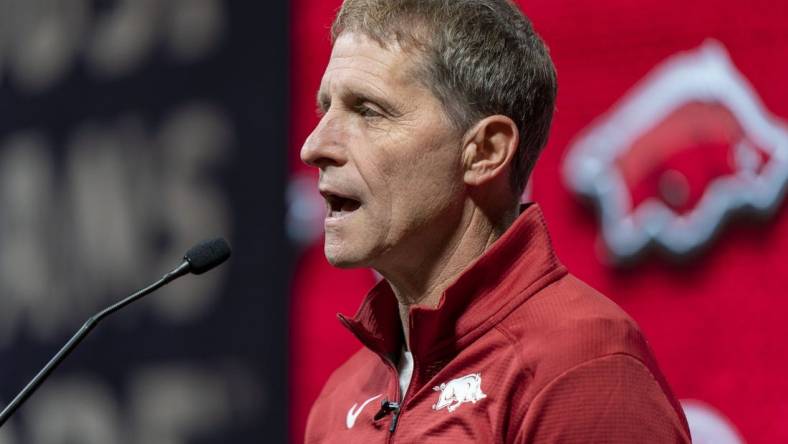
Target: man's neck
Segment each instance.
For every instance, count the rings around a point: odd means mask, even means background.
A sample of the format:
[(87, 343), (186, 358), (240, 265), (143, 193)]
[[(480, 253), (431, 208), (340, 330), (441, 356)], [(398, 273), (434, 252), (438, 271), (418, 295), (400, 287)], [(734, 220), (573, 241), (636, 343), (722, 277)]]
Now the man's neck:
[(493, 221), (477, 207), (472, 207), (461, 219), (456, 229), (431, 252), (419, 258), (413, 258), (401, 267), (379, 271), (388, 281), (399, 303), (399, 312), (405, 338), (405, 345), (409, 347), (409, 310), (411, 306), (416, 305), (433, 308), (438, 305), (444, 291), (474, 260), (482, 255), (506, 230), (514, 221), (518, 212), (513, 212)]

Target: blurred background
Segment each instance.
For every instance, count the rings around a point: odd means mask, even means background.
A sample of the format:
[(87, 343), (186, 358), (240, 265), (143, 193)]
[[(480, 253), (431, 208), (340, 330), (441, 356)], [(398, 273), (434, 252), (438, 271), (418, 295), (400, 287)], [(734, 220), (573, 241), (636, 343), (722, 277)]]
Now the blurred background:
[[(5, 405), (90, 315), (174, 268), (187, 247), (206, 237), (225, 236), (235, 248), (230, 262), (211, 273), (178, 281), (104, 321), (0, 432), (0, 444), (157, 444), (301, 442), (307, 414), (329, 373), (360, 346), (335, 318), (337, 311), (352, 315), (376, 277), (368, 270), (333, 270), (322, 257), (322, 201), (316, 191), (316, 175), (297, 159), (300, 146), (317, 121), (314, 96), (330, 52), (328, 29), (340, 0), (293, 0), (289, 2), (234, 2), (215, 0), (0, 0), (0, 404)], [(690, 421), (695, 442), (720, 444), (788, 442), (788, 343), (784, 312), (788, 306), (788, 211), (784, 196), (788, 187), (788, 4), (775, 0), (624, 1), (524, 0), (518, 2), (550, 48), (559, 77), (559, 97), (550, 141), (536, 169), (526, 199), (538, 202), (544, 211), (559, 256), (572, 272), (619, 303), (641, 325)]]
[(0, 0), (0, 402), (4, 407), (91, 314), (155, 280), (178, 264), (185, 250), (201, 239), (223, 235), (235, 247), (228, 264), (202, 276), (186, 277), (106, 319), (0, 431), (2, 444), (143, 444), (285, 442), (287, 418), (286, 369), (287, 343), (286, 327), (288, 271), (293, 255), (284, 228), (287, 167), (288, 4), (211, 0)]

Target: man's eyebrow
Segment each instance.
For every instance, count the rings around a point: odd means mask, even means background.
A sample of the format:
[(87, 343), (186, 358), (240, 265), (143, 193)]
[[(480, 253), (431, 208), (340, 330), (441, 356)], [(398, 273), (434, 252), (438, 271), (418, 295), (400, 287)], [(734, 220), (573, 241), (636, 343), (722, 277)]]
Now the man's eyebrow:
[[(342, 100), (346, 102), (370, 102), (374, 103), (380, 107), (386, 112), (390, 114), (394, 117), (398, 117), (402, 115), (401, 108), (391, 101), (384, 98), (379, 94), (375, 94), (356, 88), (348, 88), (341, 93)], [(327, 112), (331, 104), (331, 99), (327, 93), (322, 90), (318, 90), (316, 97), (316, 104), (319, 113), (324, 114)], [(351, 107), (357, 103), (350, 103)]]
[(382, 95), (368, 92), (364, 90), (354, 89), (348, 90), (348, 96), (352, 97), (359, 102), (371, 102), (382, 108), (387, 113), (388, 113), (393, 117), (398, 117), (402, 115), (402, 112), (399, 106), (398, 106), (390, 100), (386, 99)]

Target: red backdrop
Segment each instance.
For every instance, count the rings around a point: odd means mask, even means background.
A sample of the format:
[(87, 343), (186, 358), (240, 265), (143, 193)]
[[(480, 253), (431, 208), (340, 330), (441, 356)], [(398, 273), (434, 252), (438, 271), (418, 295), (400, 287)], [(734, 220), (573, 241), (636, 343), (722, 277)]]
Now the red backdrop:
[[(613, 266), (607, 258), (597, 210), (574, 194), (567, 184), (573, 171), (565, 172), (567, 154), (585, 134), (604, 124), (628, 99), (647, 89), (646, 83), (666, 60), (675, 60), (676, 55), (698, 50), (708, 39), (714, 39), (729, 59), (743, 89), (774, 117), (779, 128), (788, 117), (788, 3), (758, 0), (746, 2), (707, 0), (692, 2), (674, 0), (608, 1), (537, 0), (519, 2), (551, 50), (559, 77), (559, 96), (550, 141), (533, 175), (533, 199), (542, 206), (560, 258), (572, 272), (616, 301), (639, 322), (678, 398), (698, 401), (714, 410), (746, 442), (788, 442), (788, 344), (788, 322), (784, 321), (788, 305), (788, 212), (781, 193), (775, 193), (774, 211), (749, 218), (746, 210), (738, 212), (701, 251), (681, 259), (651, 250), (627, 267)], [(353, 313), (375, 277), (367, 270), (342, 271), (331, 268), (323, 258), (320, 238), (305, 243), (297, 268), (292, 289), (290, 410), (292, 442), (301, 442), (308, 410), (331, 371), (360, 346), (335, 320), (335, 312)], [(292, 5), (292, 81), (291, 138), (293, 178), (311, 177), (312, 173), (298, 159), (299, 147), (316, 123), (314, 96), (330, 52), (328, 29), (339, 0), (293, 0)], [(660, 147), (671, 153), (668, 167), (648, 164), (642, 152), (633, 158), (653, 172), (671, 168), (686, 175), (684, 207), (695, 203), (708, 188), (709, 177), (731, 172), (712, 168), (711, 156), (693, 154), (687, 147)], [(783, 167), (775, 161), (788, 147), (759, 147), (768, 151), (764, 158), (772, 168)], [(650, 116), (653, 127), (665, 122), (664, 116), (640, 106), (638, 116)], [(657, 143), (676, 143), (669, 131), (676, 126), (667, 125)], [(625, 182), (638, 193), (649, 187)], [(310, 200), (303, 192), (293, 199)]]

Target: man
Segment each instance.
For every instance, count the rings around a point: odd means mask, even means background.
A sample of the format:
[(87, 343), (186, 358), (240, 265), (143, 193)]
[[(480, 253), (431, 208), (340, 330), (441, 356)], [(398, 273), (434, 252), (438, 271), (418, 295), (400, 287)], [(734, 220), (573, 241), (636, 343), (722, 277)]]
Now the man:
[(307, 443), (444, 442), (540, 443), (545, 442), (690, 442), (686, 421), (636, 324), (615, 304), (571, 276), (555, 257), (538, 205), (519, 206), (519, 197), (549, 132), (556, 92), (555, 72), (546, 49), (521, 12), (507, 0), (345, 0), (332, 27), (333, 50), (317, 96), (322, 119), (302, 147), (301, 159), (320, 170), (319, 189), (326, 202), (325, 255), (335, 267), (372, 267), (384, 278), (367, 296), (354, 318), (339, 317), (364, 347), (331, 376), (309, 415), (306, 439)]

